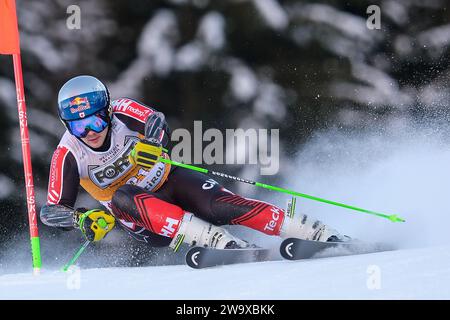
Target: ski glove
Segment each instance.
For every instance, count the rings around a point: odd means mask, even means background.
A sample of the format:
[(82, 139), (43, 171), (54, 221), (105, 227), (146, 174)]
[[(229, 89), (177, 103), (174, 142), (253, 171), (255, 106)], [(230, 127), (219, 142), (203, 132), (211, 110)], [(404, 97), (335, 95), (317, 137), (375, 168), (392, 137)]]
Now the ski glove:
[(78, 226), (85, 238), (89, 241), (94, 241), (94, 242), (102, 240), (115, 226), (115, 218), (110, 214), (102, 210), (96, 209), (90, 210), (85, 212), (81, 212), (76, 209), (74, 217), (75, 221), (75, 225)]
[(153, 138), (160, 142), (164, 147), (168, 147), (169, 137), (169, 128), (166, 122), (164, 114), (160, 112), (155, 112), (149, 116), (146, 121), (145, 126), (144, 133), (145, 139), (149, 140)]
[(154, 165), (158, 162), (163, 150), (162, 145), (155, 139), (150, 139), (148, 140), (144, 139), (137, 142), (132, 150), (129, 155), (129, 159), (130, 163), (139, 165), (143, 167), (151, 169)]

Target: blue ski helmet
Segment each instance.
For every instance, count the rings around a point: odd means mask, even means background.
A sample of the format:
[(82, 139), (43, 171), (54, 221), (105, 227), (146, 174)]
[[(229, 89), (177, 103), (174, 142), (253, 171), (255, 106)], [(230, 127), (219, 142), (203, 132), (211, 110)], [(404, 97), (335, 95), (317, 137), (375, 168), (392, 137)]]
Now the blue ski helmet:
[(73, 134), (69, 125), (69, 122), (86, 118), (92, 115), (97, 114), (102, 111), (108, 116), (108, 123), (111, 119), (111, 109), (109, 92), (105, 85), (101, 81), (96, 78), (91, 76), (84, 75), (75, 77), (67, 81), (61, 88), (58, 95), (58, 107), (59, 117), (69, 131)]

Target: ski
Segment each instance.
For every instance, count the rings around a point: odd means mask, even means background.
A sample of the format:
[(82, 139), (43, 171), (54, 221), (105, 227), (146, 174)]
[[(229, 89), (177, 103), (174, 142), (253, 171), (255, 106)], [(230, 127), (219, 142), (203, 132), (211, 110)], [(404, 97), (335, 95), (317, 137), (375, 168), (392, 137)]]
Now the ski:
[(280, 253), (283, 258), (290, 260), (297, 260), (315, 258), (340, 256), (361, 254), (392, 250), (393, 249), (381, 244), (369, 244), (356, 240), (352, 240), (341, 242), (325, 242), (299, 239), (295, 238), (288, 238), (283, 241), (280, 246)]
[(186, 253), (186, 264), (192, 268), (199, 269), (223, 265), (226, 265), (240, 263), (246, 263), (264, 261), (268, 258), (270, 251), (269, 249), (259, 248), (226, 249), (216, 249), (201, 247), (193, 247)]
[[(351, 240), (343, 242), (325, 242), (305, 240), (294, 238), (288, 238), (283, 241), (280, 246), (280, 254), (284, 259), (295, 260), (351, 255), (370, 253), (392, 250), (394, 249), (381, 244), (370, 244), (355, 240)], [(185, 257), (186, 264), (190, 267), (196, 269), (200, 269), (225, 265), (245, 263), (268, 261), (274, 260), (272, 250), (261, 248), (223, 249), (215, 249), (203, 247), (192, 247), (187, 253)]]

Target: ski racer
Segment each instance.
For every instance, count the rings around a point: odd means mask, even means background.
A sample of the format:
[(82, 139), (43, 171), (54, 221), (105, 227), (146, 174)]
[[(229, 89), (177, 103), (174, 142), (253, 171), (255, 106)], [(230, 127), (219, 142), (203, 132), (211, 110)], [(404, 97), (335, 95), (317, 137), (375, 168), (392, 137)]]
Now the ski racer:
[[(50, 168), (47, 203), (41, 208), (40, 217), (43, 224), (68, 230), (79, 229), (88, 241), (98, 241), (104, 238), (117, 223), (135, 238), (156, 247), (169, 246), (176, 250), (181, 243), (222, 249), (247, 247), (248, 243), (231, 234), (222, 225), (242, 225), (271, 236), (290, 237), (320, 241), (338, 241), (343, 238), (336, 230), (306, 215), (297, 214), (290, 219), (283, 209), (269, 203), (240, 196), (228, 190), (205, 174), (161, 162), (159, 157), (170, 158), (170, 130), (164, 114), (133, 99), (121, 98), (111, 101), (107, 87), (95, 77), (83, 75), (72, 78), (63, 85), (58, 94), (58, 114), (67, 129), (53, 155)], [(103, 206), (89, 209), (75, 207), (79, 185)]]

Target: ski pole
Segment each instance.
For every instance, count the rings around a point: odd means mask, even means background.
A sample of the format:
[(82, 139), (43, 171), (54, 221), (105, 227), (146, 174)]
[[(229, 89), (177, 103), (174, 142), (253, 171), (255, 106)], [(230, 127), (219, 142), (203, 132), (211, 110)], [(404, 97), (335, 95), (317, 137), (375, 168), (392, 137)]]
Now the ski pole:
[(73, 257), (61, 270), (64, 272), (66, 272), (70, 266), (72, 266), (83, 252), (90, 243), (89, 239), (88, 241), (87, 239), (83, 244), (78, 250)]
[(380, 217), (385, 218), (393, 222), (405, 222), (405, 220), (398, 216), (394, 214), (390, 215), (369, 210), (345, 204), (309, 195), (275, 186), (270, 185), (257, 182), (245, 179), (219, 172), (213, 171), (203, 168), (191, 165), (185, 164), (170, 160), (171, 159), (160, 158), (159, 160), (162, 162), (177, 166), (196, 171), (207, 174), (218, 176), (236, 181), (245, 183), (253, 185), (259, 187), (304, 198), (337, 206), (360, 212), (373, 215)]

